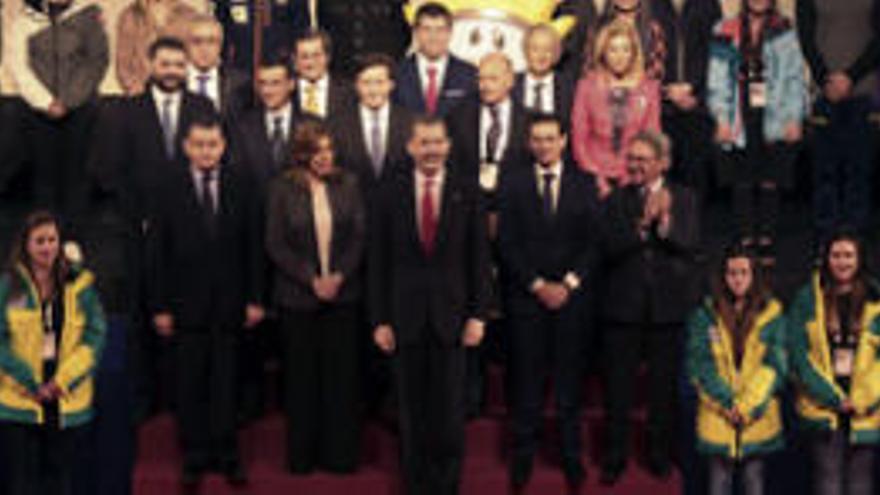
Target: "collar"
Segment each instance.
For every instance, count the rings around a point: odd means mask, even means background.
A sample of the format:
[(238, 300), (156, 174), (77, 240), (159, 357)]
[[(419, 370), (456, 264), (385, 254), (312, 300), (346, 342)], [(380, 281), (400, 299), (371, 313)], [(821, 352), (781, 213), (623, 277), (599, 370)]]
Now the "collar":
[[(202, 176), (205, 171), (193, 164), (190, 164), (189, 167), (191, 175), (196, 179), (201, 180)], [(214, 168), (210, 170), (213, 180), (218, 180), (220, 175), (222, 163), (218, 163)]]
[(543, 167), (540, 163), (536, 162), (534, 165), (534, 169), (537, 176), (542, 180), (545, 173), (549, 172), (554, 174), (556, 180), (561, 178), (563, 170), (563, 160), (559, 160), (547, 168)]
[(369, 108), (364, 105), (360, 104), (358, 105), (361, 117), (366, 121), (370, 122), (374, 111), (377, 111), (379, 114), (380, 123), (386, 121), (388, 116), (390, 112), (390, 102), (387, 102), (378, 109), (376, 110)]
[[(510, 108), (511, 104), (511, 100), (509, 96), (503, 100), (495, 105), (497, 108), (500, 116), (505, 116)], [(490, 105), (481, 102), (481, 106), (484, 111), (489, 112)]]
[(151, 87), (151, 93), (152, 97), (157, 104), (162, 105), (164, 101), (170, 98), (174, 104), (178, 104), (182, 99), (183, 94), (183, 90), (179, 90), (171, 93), (167, 93), (160, 89), (157, 85), (153, 84)]
[(209, 82), (212, 81), (219, 80), (219, 67), (215, 66), (207, 71), (202, 71), (196, 68), (194, 65), (190, 64), (188, 67), (188, 76), (191, 81), (198, 81), (199, 76), (207, 76)]
[(301, 88), (306, 84), (312, 85), (316, 87), (320, 91), (325, 92), (329, 85), (329, 75), (325, 74), (320, 78), (316, 81), (312, 82), (302, 78), (298, 78), (298, 87)]
[(267, 120), (271, 122), (277, 117), (281, 117), (283, 122), (287, 123), (292, 112), (292, 103), (289, 101), (281, 107), (275, 110), (266, 109), (265, 114)]
[(539, 78), (535, 76), (529, 72), (525, 72), (525, 79), (526, 87), (531, 87), (538, 83), (544, 83), (545, 87), (552, 87), (554, 82), (554, 77), (555, 75), (553, 71), (551, 71), (546, 75)]
[(427, 74), (427, 69), (432, 66), (437, 68), (438, 71), (438, 75), (442, 74), (447, 66), (449, 61), (449, 55), (447, 54), (435, 60), (430, 60), (421, 53), (417, 52), (416, 57), (418, 67), (421, 72)]
[[(441, 185), (445, 180), (446, 172), (445, 167), (437, 172), (429, 178), (434, 180), (435, 185)], [(414, 175), (417, 185), (420, 187), (429, 177), (425, 175), (425, 174), (415, 166), (414, 171)]]

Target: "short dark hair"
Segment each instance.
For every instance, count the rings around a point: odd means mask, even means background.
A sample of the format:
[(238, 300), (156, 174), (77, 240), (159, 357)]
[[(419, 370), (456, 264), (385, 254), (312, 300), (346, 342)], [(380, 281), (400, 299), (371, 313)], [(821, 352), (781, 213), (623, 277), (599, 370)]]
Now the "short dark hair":
[(302, 43), (310, 41), (319, 40), (325, 53), (329, 58), (332, 54), (332, 39), (329, 33), (321, 29), (314, 28), (310, 28), (297, 37), (293, 45), (293, 54), (294, 59), (296, 56), (297, 47)]
[(289, 78), (294, 78), (294, 70), (290, 63), (289, 58), (286, 54), (277, 54), (275, 55), (268, 55), (262, 58), (257, 69), (283, 68)]
[(566, 130), (565, 123), (561, 116), (555, 113), (538, 112), (529, 114), (528, 123), (529, 134), (536, 125), (545, 124), (555, 124), (558, 128), (561, 134), (566, 134)]
[(176, 37), (168, 36), (161, 36), (151, 43), (148, 49), (148, 56), (150, 60), (154, 59), (160, 50), (171, 50), (186, 53), (186, 45), (182, 40)]
[(440, 125), (447, 129), (446, 121), (442, 118), (436, 115), (420, 114), (412, 118), (407, 140), (411, 140), (415, 134), (415, 129), (419, 126), (435, 126)]
[(222, 121), (219, 115), (214, 112), (208, 113), (201, 113), (194, 116), (189, 122), (186, 127), (183, 136), (187, 137), (191, 134), (192, 130), (197, 128), (202, 129), (219, 129), (222, 134), (224, 130)]
[(435, 18), (442, 17), (451, 28), (453, 21), (453, 16), (449, 9), (440, 3), (432, 2), (421, 5), (417, 10), (415, 16), (413, 25), (417, 28), (421, 21), (425, 17)]
[(390, 78), (393, 80), (396, 67), (396, 63), (394, 59), (388, 55), (383, 53), (368, 53), (357, 57), (356, 61), (357, 63), (355, 77), (359, 77), (361, 73), (371, 68), (380, 66), (386, 68)]

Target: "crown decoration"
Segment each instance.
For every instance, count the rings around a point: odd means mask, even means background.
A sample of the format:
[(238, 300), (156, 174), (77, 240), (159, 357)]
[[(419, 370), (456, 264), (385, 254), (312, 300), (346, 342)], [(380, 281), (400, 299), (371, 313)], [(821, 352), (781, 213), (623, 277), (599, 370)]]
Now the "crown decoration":
[[(455, 17), (471, 17), (476, 16), (499, 20), (508, 20), (526, 27), (544, 23), (551, 25), (561, 35), (565, 35), (578, 22), (575, 16), (568, 15), (553, 17), (560, 0), (433, 0), (449, 9)], [(418, 1), (405, 4), (404, 13), (409, 23), (413, 22), (417, 8), (426, 1)]]

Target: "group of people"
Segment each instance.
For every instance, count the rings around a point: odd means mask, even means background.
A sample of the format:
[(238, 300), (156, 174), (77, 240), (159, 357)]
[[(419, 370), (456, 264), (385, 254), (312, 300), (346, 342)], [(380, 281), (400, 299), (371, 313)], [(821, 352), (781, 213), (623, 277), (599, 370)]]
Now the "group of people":
[[(865, 269), (864, 245), (858, 234), (867, 220), (869, 75), (880, 63), (880, 40), (868, 22), (871, 2), (797, 1), (798, 27), (779, 13), (773, 0), (743, 0), (741, 13), (722, 19), (719, 4), (709, 0), (609, 0), (601, 16), (584, 20), (582, 68), (560, 70), (565, 42), (549, 24), (529, 28), (522, 47), (528, 68), (518, 75), (504, 53), (486, 54), (475, 67), (449, 53), (454, 17), (442, 4), (424, 2), (414, 15), (413, 53), (400, 61), (379, 52), (359, 57), (352, 82), (330, 72), (333, 42), (325, 30), (305, 29), (286, 53), (263, 56), (252, 77), (224, 63), (224, 28), (214, 17), (189, 13), (177, 36), (159, 35), (142, 47), (143, 65), (94, 149), (125, 220), (126, 282), (137, 412), (147, 416), (161, 394), (174, 406), (183, 456), (181, 483), (196, 492), (205, 473), (216, 470), (237, 486), (249, 480), (235, 435), (247, 395), (264, 382), (260, 341), (276, 333), (283, 366), (283, 410), (288, 422), (286, 468), (294, 474), (356, 470), (364, 384), (379, 387), (362, 373), (390, 366), (406, 493), (457, 494), (462, 470), (466, 418), (481, 414), (487, 340), (504, 340), (511, 430), (510, 482), (521, 493), (529, 485), (544, 405), (545, 376), (552, 376), (559, 430), (560, 468), (574, 492), (584, 484), (580, 399), (587, 349), (595, 322), (601, 322), (606, 420), (601, 481), (613, 486), (625, 472), (630, 454), (630, 419), (641, 362), (648, 364), (646, 465), (656, 477), (669, 476), (676, 442), (678, 375), (686, 372), (697, 389), (697, 448), (710, 459), (710, 494), (730, 494), (737, 469), (747, 494), (762, 493), (764, 455), (782, 447), (780, 393), (792, 377), (802, 422), (812, 433), (817, 493), (871, 493), (874, 450), (880, 428), (880, 289)], [(0, 286), (0, 415), (15, 494), (57, 493), (70, 482), (76, 434), (91, 417), (92, 379), (107, 327), (91, 274), (62, 245), (64, 222), (43, 211), (30, 216)], [(13, 35), (23, 56), (13, 61), (23, 98), (32, 110), (27, 128), (45, 147), (36, 156), (39, 184), (60, 186), (37, 195), (49, 203), (81, 208), (83, 178), (58, 175), (85, 126), (75, 116), (93, 111), (97, 64), (107, 64), (106, 41), (94, 28), (101, 12), (68, 0), (33, 3), (33, 15)], [(816, 223), (822, 266), (786, 313), (764, 279), (774, 264), (780, 189), (790, 184), (809, 109), (807, 64), (820, 90), (815, 113)], [(699, 299), (700, 207), (708, 165), (715, 163), (719, 182), (732, 186), (737, 235), (711, 279), (710, 295)], [(45, 29), (80, 41), (72, 53), (45, 61)], [(373, 357), (360, 345), (364, 334), (388, 358)]]

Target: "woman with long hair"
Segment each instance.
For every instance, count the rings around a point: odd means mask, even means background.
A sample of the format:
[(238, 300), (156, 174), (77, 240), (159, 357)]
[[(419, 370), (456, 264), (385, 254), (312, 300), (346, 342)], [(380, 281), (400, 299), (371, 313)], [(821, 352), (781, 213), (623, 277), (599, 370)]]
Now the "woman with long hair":
[(72, 474), (84, 427), (93, 418), (94, 374), (104, 344), (107, 328), (104, 314), (94, 283), (94, 275), (64, 257), (58, 219), (47, 212), (40, 211), (27, 216), (21, 232), (12, 247), (9, 265), (0, 278), (0, 305), (3, 309), (0, 326), (0, 428), (2, 428), (7, 480), (4, 493), (12, 495), (56, 494), (73, 494)]
[(774, 298), (766, 286), (754, 257), (739, 245), (728, 249), (712, 281), (711, 293), (692, 315), (688, 323), (687, 360), (688, 376), (696, 388), (698, 399), (696, 425), (698, 451), (709, 458), (709, 495), (733, 495), (734, 472), (738, 466), (741, 470), (744, 494), (753, 495), (763, 494), (764, 476), (764, 456), (783, 447), (782, 423), (778, 393), (785, 382), (788, 367), (785, 355), (785, 320), (780, 302)]
[(865, 267), (865, 245), (854, 232), (844, 230), (834, 234), (826, 244), (821, 267), (813, 274), (812, 281), (798, 293), (790, 312), (789, 353), (797, 386), (796, 408), (809, 445), (814, 465), (812, 471), (815, 494), (872, 494), (875, 450), (880, 440), (880, 320), (880, 289)]
[(602, 29), (597, 36), (594, 53), (595, 65), (578, 83), (572, 113), (572, 143), (575, 159), (580, 167), (594, 176), (600, 197), (604, 199), (617, 187), (628, 183), (625, 151), (627, 143), (643, 130), (660, 130), (660, 83), (645, 76), (643, 57), (637, 33), (631, 25), (623, 22), (615, 22)]
[(288, 468), (292, 473), (303, 474), (319, 468), (333, 472), (349, 472), (355, 469), (358, 455), (357, 374), (358, 310), (361, 293), (361, 265), (365, 236), (365, 209), (356, 177), (335, 164), (333, 138), (321, 122), (309, 120), (298, 125), (292, 137), (293, 167), (276, 178), (269, 188), (266, 247), (275, 269), (274, 302), (279, 311), (284, 347), (285, 404), (288, 422)]

